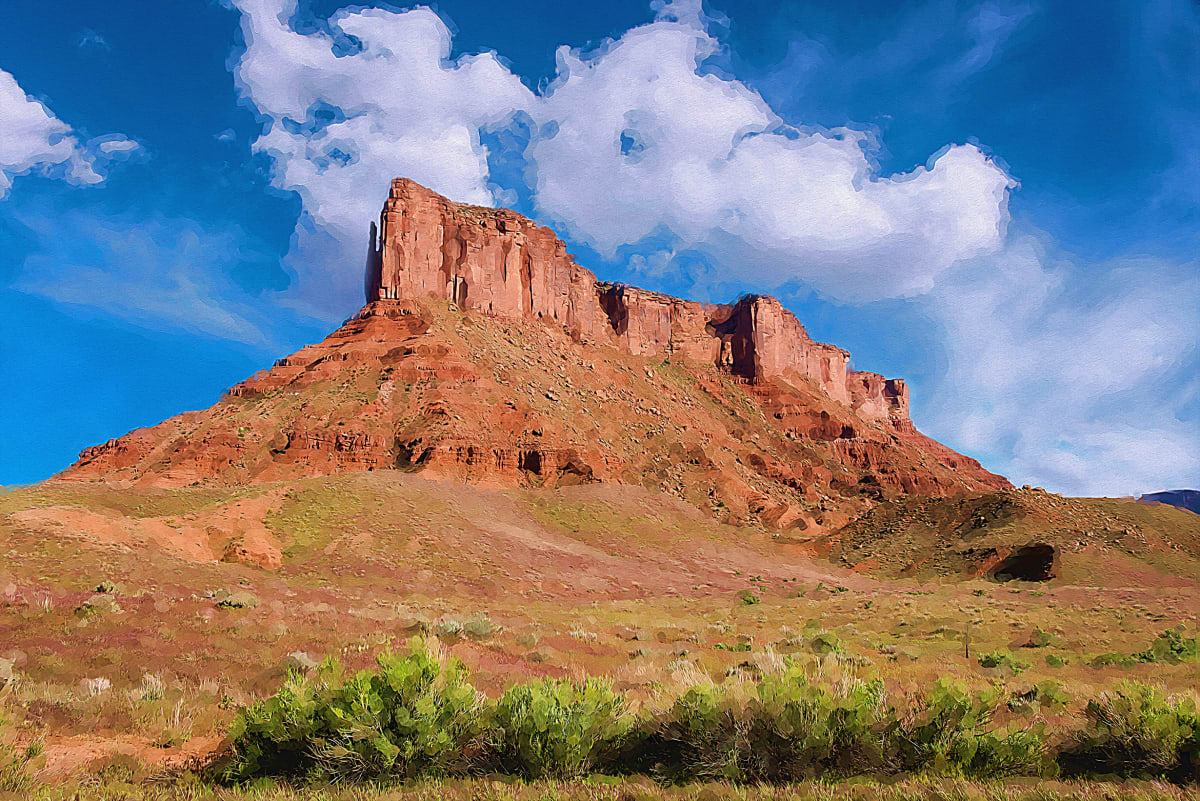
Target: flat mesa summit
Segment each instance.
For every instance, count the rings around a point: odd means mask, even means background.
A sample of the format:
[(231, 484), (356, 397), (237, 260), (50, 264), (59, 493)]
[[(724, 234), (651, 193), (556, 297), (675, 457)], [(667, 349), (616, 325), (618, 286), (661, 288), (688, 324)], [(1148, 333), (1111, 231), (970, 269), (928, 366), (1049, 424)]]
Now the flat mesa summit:
[(411, 181), (394, 179), (377, 227), (373, 224), (366, 273), (366, 305), (335, 332), (230, 389), (219, 403), (85, 450), (58, 480), (100, 480), (128, 485), (238, 485), (371, 470), (406, 470), (441, 479), (503, 486), (552, 487), (585, 482), (635, 484), (678, 496), (724, 520), (817, 534), (834, 530), (879, 501), (902, 494), (944, 495), (1009, 487), (1007, 480), (917, 432), (909, 419), (906, 383), (850, 369), (847, 351), (812, 340), (796, 317), (770, 296), (750, 295), (728, 304), (704, 304), (597, 279), (575, 262), (555, 233), (512, 211), (457, 204)]

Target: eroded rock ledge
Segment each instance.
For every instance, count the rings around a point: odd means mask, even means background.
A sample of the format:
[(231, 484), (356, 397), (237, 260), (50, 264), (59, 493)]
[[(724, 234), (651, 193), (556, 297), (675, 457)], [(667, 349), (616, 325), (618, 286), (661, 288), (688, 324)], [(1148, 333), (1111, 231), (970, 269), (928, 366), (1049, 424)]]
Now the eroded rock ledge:
[(686, 300), (621, 284), (598, 282), (594, 274), (576, 263), (555, 233), (514, 212), (455, 203), (406, 178), (394, 179), (377, 227), (372, 225), (366, 280), (367, 302), (431, 296), (443, 298), (466, 310), (517, 319), (558, 321), (582, 343), (611, 343), (635, 355), (681, 357), (714, 364), (751, 383), (798, 376), (814, 381), (827, 395), (853, 409), (862, 419), (908, 423), (908, 389), (904, 381), (849, 369), (849, 352), (811, 339), (802, 324), (775, 297), (749, 294), (731, 304), (716, 305)]

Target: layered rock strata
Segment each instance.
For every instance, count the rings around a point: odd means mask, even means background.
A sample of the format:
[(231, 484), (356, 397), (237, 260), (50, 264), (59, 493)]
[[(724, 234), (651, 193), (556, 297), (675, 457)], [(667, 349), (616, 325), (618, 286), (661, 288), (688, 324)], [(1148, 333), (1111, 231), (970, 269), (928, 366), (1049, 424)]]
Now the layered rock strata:
[(561, 324), (583, 343), (613, 344), (634, 355), (682, 358), (713, 364), (755, 384), (773, 378), (804, 378), (814, 383), (831, 398), (851, 407), (864, 419), (908, 421), (908, 390), (903, 381), (849, 369), (850, 354), (841, 348), (813, 341), (797, 318), (772, 296), (748, 295), (731, 304), (704, 304), (621, 284), (598, 282), (593, 273), (577, 264), (553, 232), (512, 211), (457, 204), (408, 179), (394, 179), (377, 228), (373, 226), (366, 285), (366, 301), (435, 296), (449, 301), (460, 309), (515, 319), (550, 320)]

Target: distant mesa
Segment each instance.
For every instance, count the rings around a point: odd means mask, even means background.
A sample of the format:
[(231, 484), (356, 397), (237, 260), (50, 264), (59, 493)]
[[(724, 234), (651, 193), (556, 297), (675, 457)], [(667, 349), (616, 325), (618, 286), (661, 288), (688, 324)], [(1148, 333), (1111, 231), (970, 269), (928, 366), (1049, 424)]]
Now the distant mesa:
[(909, 392), (905, 381), (850, 369), (847, 351), (812, 340), (794, 315), (772, 296), (748, 295), (727, 304), (705, 304), (598, 279), (574, 260), (555, 233), (510, 210), (461, 205), (403, 178), (394, 180), (378, 223), (371, 224), (363, 308), (320, 343), (309, 345), (233, 388), (212, 408), (184, 414), (86, 450), (58, 479), (168, 486), (247, 484), (370, 470), (406, 470), (430, 478), (500, 486), (554, 487), (589, 481), (639, 485), (682, 498), (722, 520), (816, 533), (834, 530), (882, 499), (906, 493), (938, 495), (1009, 488), (1008, 481), (916, 431), (909, 417)]
[(1138, 500), (1144, 503), (1163, 503), (1200, 514), (1200, 490), (1184, 489), (1158, 492), (1142, 495)]

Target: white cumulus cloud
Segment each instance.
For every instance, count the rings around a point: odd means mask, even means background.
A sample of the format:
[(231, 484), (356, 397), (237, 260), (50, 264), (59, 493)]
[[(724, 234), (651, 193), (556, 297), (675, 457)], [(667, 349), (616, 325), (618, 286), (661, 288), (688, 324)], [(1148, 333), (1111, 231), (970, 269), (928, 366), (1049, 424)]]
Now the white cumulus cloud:
[[(749, 86), (705, 71), (705, 60), (720, 49), (696, 3), (663, 5), (657, 19), (589, 52), (560, 48), (556, 78), (544, 93), (532, 93), (493, 53), (450, 58), (451, 33), (438, 15), (423, 7), (399, 13), (375, 9), (337, 12), (322, 31), (302, 35), (290, 27), (295, 0), (238, 0), (247, 46), (235, 69), (241, 91), (270, 122), (254, 147), (274, 157), (276, 185), (299, 192), (311, 223), (345, 245), (346, 254), (361, 251), (364, 224), (376, 215), (391, 176), (406, 175), (456, 200), (492, 205), (486, 149), (480, 137), (520, 113), (533, 122), (534, 134), (524, 155), (536, 177), (534, 200), (541, 216), (606, 255), (652, 234), (672, 237), (674, 248), (706, 251), (743, 279), (767, 288), (798, 280), (845, 301), (920, 293), (956, 261), (996, 249), (1003, 237), (1011, 179), (973, 145), (954, 145), (905, 175), (883, 176), (869, 157), (874, 143), (868, 134), (854, 130), (812, 131), (788, 126)], [(351, 273), (313, 296), (345, 303), (359, 278)], [(302, 249), (310, 239), (303, 224), (297, 229)]]
[[(305, 35), (294, 32), (286, 21), (296, 8), (295, 0), (238, 0), (247, 47), (234, 71), (242, 92), (270, 122), (253, 147), (273, 156), (275, 185), (300, 193), (307, 218), (297, 228), (297, 245), (307, 256), (292, 255), (292, 268), (314, 280), (300, 282), (301, 302), (313, 304), (313, 312), (330, 318), (344, 315), (362, 287), (356, 261), (341, 275), (321, 264), (327, 276), (313, 276), (306, 266), (315, 257), (328, 252), (347, 258), (365, 253), (367, 223), (377, 216), (392, 177), (406, 175), (460, 201), (491, 205), (486, 157), (479, 138), (480, 129), (499, 122), (532, 100), (527, 88), (493, 55), (485, 54), (450, 60), (451, 32), (435, 13), (423, 7), (400, 13), (374, 9), (337, 12), (329, 22), (329, 31)], [(343, 248), (330, 250), (330, 237)]]
[(985, 458), (986, 462), (1018, 483), (1039, 484), (1077, 494), (1123, 495), (1193, 485), (1200, 474), (1200, 423), (1186, 413), (1200, 390), (1200, 264), (1172, 265), (1149, 259), (1122, 259), (1084, 266), (1052, 254), (1040, 237), (1028, 233), (1012, 237), (1002, 251), (956, 270), (922, 300), (947, 330), (942, 343), (950, 360), (941, 383), (922, 403), (930, 415), (931, 433)]
[(104, 180), (106, 165), (115, 157), (126, 157), (141, 148), (137, 143), (119, 134), (113, 134), (87, 142), (81, 142), (72, 127), (55, 116), (39, 101), (27, 95), (11, 74), (0, 69), (0, 199), (4, 198), (12, 186), (14, 177), (36, 171), (80, 185), (96, 184)]
[(936, 276), (958, 261), (997, 249), (1003, 237), (1011, 179), (973, 145), (951, 146), (925, 166), (899, 176), (881, 176), (869, 157), (873, 144), (869, 135), (848, 129), (809, 131), (784, 124), (759, 95), (740, 82), (703, 71), (704, 60), (720, 46), (702, 27), (661, 19), (587, 54), (560, 48), (558, 77), (535, 111), (553, 134), (536, 138), (529, 148), (537, 169), (536, 203), (543, 215), (563, 223), (573, 236), (610, 255), (620, 246), (665, 229), (681, 246), (711, 253), (738, 278), (769, 288), (797, 279), (837, 299), (861, 301), (927, 291)]

